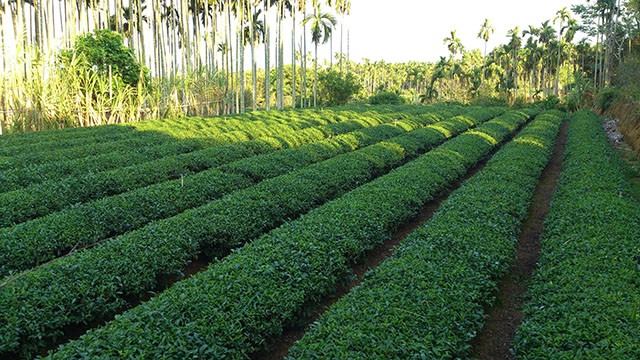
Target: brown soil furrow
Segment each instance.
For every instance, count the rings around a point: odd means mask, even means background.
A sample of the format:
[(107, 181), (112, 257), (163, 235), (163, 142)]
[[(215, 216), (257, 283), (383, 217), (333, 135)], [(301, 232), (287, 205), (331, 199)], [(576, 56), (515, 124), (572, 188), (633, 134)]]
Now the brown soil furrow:
[(528, 213), (528, 217), (519, 236), (516, 254), (508, 273), (500, 282), (494, 306), (487, 309), (488, 317), (485, 322), (483, 329), (471, 343), (473, 357), (480, 360), (489, 359), (512, 359), (510, 350), (517, 328), (521, 321), (522, 314), (523, 296), (527, 289), (527, 281), (535, 270), (540, 256), (540, 240), (544, 227), (544, 220), (548, 213), (552, 196), (557, 187), (557, 182), (562, 169), (563, 155), (569, 123), (565, 122), (560, 131), (554, 153), (550, 161), (543, 172)]

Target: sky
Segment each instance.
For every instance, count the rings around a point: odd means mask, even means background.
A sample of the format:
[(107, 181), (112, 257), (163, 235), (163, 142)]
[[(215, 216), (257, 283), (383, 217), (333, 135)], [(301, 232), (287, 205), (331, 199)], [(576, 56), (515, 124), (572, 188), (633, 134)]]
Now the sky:
[[(508, 30), (518, 26), (521, 30), (531, 25), (539, 26), (544, 20), (553, 19), (557, 11), (566, 6), (570, 10), (572, 5), (587, 3), (585, 0), (542, 0), (526, 1), (504, 0), (451, 0), (439, 1), (417, 0), (351, 0), (351, 14), (347, 20), (349, 31), (351, 60), (359, 62), (366, 58), (373, 61), (382, 60), (389, 62), (406, 62), (410, 61), (435, 62), (442, 56), (448, 56), (449, 52), (443, 41), (454, 28), (466, 49), (479, 49), (484, 52), (484, 42), (476, 37), (486, 17), (490, 20), (496, 30), (487, 44), (490, 52), (491, 47), (506, 43)], [(334, 51), (339, 51), (339, 26), (335, 36)]]

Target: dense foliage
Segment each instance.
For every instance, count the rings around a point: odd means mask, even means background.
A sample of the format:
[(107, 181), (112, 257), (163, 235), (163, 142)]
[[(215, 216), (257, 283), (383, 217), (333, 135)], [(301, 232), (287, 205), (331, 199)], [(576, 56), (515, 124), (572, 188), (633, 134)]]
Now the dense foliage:
[[(354, 96), (359, 90), (361, 86), (355, 81), (354, 77), (351, 73), (343, 74), (336, 71), (328, 70), (318, 74), (318, 99), (321, 104), (331, 106), (346, 105)], [(394, 105), (401, 105), (399, 104), (391, 104)]]
[[(0, 307), (8, 310), (0, 315), (0, 326), (3, 336), (0, 345), (0, 354), (19, 352), (24, 355), (36, 351), (58, 337), (66, 327), (110, 316), (120, 311), (133, 298), (158, 289), (158, 279), (179, 274), (191, 260), (204, 252), (212, 257), (225, 255), (228, 251), (297, 216), (320, 204), (383, 174), (422, 153), (474, 123), (467, 117), (461, 117), (437, 127), (424, 127), (352, 152), (342, 154), (306, 167), (266, 180), (170, 218), (154, 222), (85, 251), (72, 254), (17, 276), (6, 286), (0, 288)], [(504, 111), (499, 109), (477, 109), (476, 115), (478, 123)], [(427, 114), (414, 122), (425, 125), (436, 121), (437, 117), (429, 116), (430, 109), (422, 108)], [(358, 147), (359, 137), (342, 138), (352, 150)], [(407, 123), (399, 122), (392, 127), (402, 129), (414, 126), (409, 118)], [(288, 156), (294, 158), (300, 154), (292, 151)], [(273, 167), (278, 168), (282, 165), (275, 159)], [(451, 127), (448, 132), (442, 130)]]
[(498, 280), (506, 272), (514, 253), (515, 239), (526, 216), (538, 179), (551, 155), (563, 115), (555, 113), (546, 113), (539, 116), (490, 160), (481, 172), (463, 183), (461, 188), (453, 192), (429, 221), (403, 241), (392, 257), (366, 275), (362, 283), (329, 309), (290, 351), (290, 356), (295, 359), (344, 358), (458, 358), (468, 354), (468, 342), (480, 328), (484, 317), (484, 307), (492, 302), (492, 293)]
[[(438, 119), (434, 111), (434, 116), (417, 119), (410, 118), (393, 124), (379, 124), (383, 122), (372, 118), (345, 121), (319, 128), (314, 134), (302, 131), (288, 134), (287, 141), (298, 140), (287, 149), (260, 155), (251, 156), (194, 174), (129, 191), (125, 193), (86, 203), (14, 226), (0, 229), (0, 277), (12, 272), (28, 269), (64, 254), (74, 248), (82, 248), (100, 240), (134, 230), (152, 221), (176, 215), (191, 208), (198, 207), (236, 190), (244, 188), (264, 180), (298, 170), (313, 163), (333, 157), (433, 123)], [(282, 139), (276, 136), (263, 141)], [(323, 136), (332, 138), (320, 142)]]
[(639, 244), (637, 234), (640, 227), (640, 206), (630, 195), (627, 181), (601, 127), (601, 120), (591, 112), (579, 112), (571, 123), (559, 187), (554, 196), (551, 209), (546, 221), (542, 245), (542, 255), (528, 292), (523, 321), (518, 330), (514, 348), (517, 356), (522, 359), (556, 358), (561, 359), (630, 359), (640, 357), (640, 320), (638, 309), (640, 302), (638, 267)]
[(383, 104), (398, 105), (403, 104), (405, 101), (400, 95), (394, 92), (387, 91), (383, 91), (376, 94), (369, 98), (369, 103), (373, 105), (385, 105)]
[[(636, 230), (640, 225), (638, 205), (595, 114), (581, 111), (571, 115), (550, 109), (562, 105), (559, 98), (550, 96), (530, 107), (512, 109), (444, 104), (429, 106), (353, 106), (338, 108), (256, 112), (225, 117), (173, 119), (135, 124), (0, 136), (0, 290), (0, 358), (31, 358), (48, 353), (48, 358), (247, 358), (259, 356), (290, 327), (299, 327), (318, 304), (340, 297), (290, 350), (290, 358), (464, 358), (470, 356), (470, 341), (482, 326), (486, 311), (494, 300), (496, 283), (506, 272), (541, 173), (552, 152), (562, 120), (571, 119), (562, 176), (545, 227), (540, 265), (532, 280), (513, 352), (520, 358), (638, 358), (638, 347)], [(360, 285), (343, 296), (340, 289), (353, 278), (352, 267), (380, 245), (404, 232), (402, 225), (417, 219), (426, 206), (439, 206), (430, 220), (407, 237), (382, 264), (369, 271)]]
[[(266, 339), (281, 332), (284, 325), (296, 318), (306, 304), (331, 291), (346, 272), (348, 263), (376, 244), (387, 239), (398, 225), (415, 214), (421, 206), (485, 156), (521, 124), (528, 120), (528, 116), (521, 113), (509, 113), (460, 135), (404, 166), (302, 216), (299, 220), (290, 222), (252, 242), (200, 273), (174, 286), (148, 302), (124, 314), (104, 327), (88, 333), (77, 341), (68, 343), (52, 358), (67, 358), (83, 354), (99, 356), (125, 356), (214, 357), (219, 356), (242, 357), (262, 347)], [(376, 152), (351, 162), (352, 173), (360, 162), (381, 162), (387, 151), (416, 154), (415, 150), (429, 143), (424, 139), (445, 136), (439, 129), (461, 129), (477, 122), (472, 116), (462, 118), (418, 133), (380, 144)], [(328, 181), (348, 175), (335, 167)], [(162, 317), (153, 316), (159, 312), (166, 315)]]
[(85, 66), (97, 72), (99, 76), (106, 77), (115, 77), (119, 78), (126, 84), (130, 86), (135, 86), (141, 81), (148, 81), (148, 76), (149, 70), (139, 63), (134, 54), (133, 49), (125, 46), (123, 40), (123, 36), (118, 33), (105, 29), (82, 35), (77, 38), (74, 43), (72, 48), (61, 51), (60, 57), (61, 65), (69, 67), (75, 58), (81, 58), (80, 62)]

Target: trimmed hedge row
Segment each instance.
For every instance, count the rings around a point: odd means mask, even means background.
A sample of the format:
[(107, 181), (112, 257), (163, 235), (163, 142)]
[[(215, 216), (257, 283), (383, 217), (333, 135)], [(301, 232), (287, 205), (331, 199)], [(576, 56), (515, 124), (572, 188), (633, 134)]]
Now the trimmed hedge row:
[(56, 140), (62, 142), (71, 141), (74, 146), (76, 140), (88, 138), (93, 140), (112, 137), (117, 138), (121, 135), (126, 137), (134, 131), (133, 127), (129, 126), (113, 125), (106, 125), (105, 126), (63, 129), (49, 130), (11, 134), (5, 134), (0, 137), (0, 145), (4, 148), (10, 149), (15, 146), (21, 147), (27, 145), (36, 145), (44, 142)]
[[(105, 146), (103, 143), (111, 141), (133, 139), (140, 136), (163, 137), (169, 141), (176, 141), (169, 135), (174, 135), (178, 138), (206, 138), (210, 136), (217, 136), (225, 132), (252, 131), (263, 132), (265, 128), (275, 125), (290, 125), (297, 129), (304, 127), (318, 126), (328, 123), (322, 119), (306, 119), (298, 118), (288, 122), (272, 119), (267, 115), (258, 121), (251, 121), (246, 115), (237, 115), (229, 119), (225, 117), (216, 117), (208, 118), (206, 122), (195, 124), (192, 118), (183, 118), (173, 121), (159, 120), (147, 121), (131, 125), (121, 126), (103, 126), (90, 128), (37, 132), (0, 137), (0, 142), (6, 143), (0, 150), (0, 155), (8, 157), (16, 156), (20, 157), (25, 153), (40, 153), (43, 149), (50, 150), (79, 151), (80, 148), (90, 148), (96, 145)], [(345, 120), (349, 114), (345, 114), (341, 119)], [(207, 142), (216, 141), (209, 138)]]
[[(177, 141), (187, 139), (197, 140), (201, 148), (205, 146), (216, 146), (282, 134), (311, 127), (315, 127), (353, 119), (354, 112), (344, 111), (325, 118), (318, 116), (311, 118), (296, 117), (286, 120), (267, 119), (258, 121), (250, 121), (239, 119), (225, 121), (218, 118), (213, 118), (206, 122), (200, 123), (193, 122), (190, 118), (182, 119), (171, 127), (164, 128), (166, 122), (152, 122), (142, 123), (136, 126), (143, 131), (133, 132), (127, 137), (110, 142), (88, 143), (84, 145), (61, 149), (54, 141), (48, 144), (36, 144), (29, 147), (22, 146), (20, 152), (14, 154), (0, 163), (0, 171), (28, 167), (54, 161), (67, 160), (72, 160), (114, 152), (138, 152), (140, 148), (154, 144), (166, 144)], [(367, 114), (377, 120), (381, 120), (383, 116), (374, 112)], [(307, 114), (318, 113), (318, 110), (307, 111)], [(53, 146), (47, 150), (46, 146)]]
[[(259, 235), (320, 204), (376, 177), (405, 161), (410, 157), (425, 151), (447, 138), (442, 132), (424, 127), (399, 137), (315, 164), (296, 172), (270, 179), (249, 188), (235, 192), (199, 208), (189, 210), (175, 217), (156, 222), (85, 251), (65, 257), (24, 274), (5, 287), (0, 288), (0, 307), (4, 310), (0, 315), (0, 356), (17, 352), (24, 356), (28, 356), (62, 334), (65, 327), (111, 316), (127, 305), (132, 296), (143, 295), (156, 289), (160, 277), (179, 273), (193, 259), (201, 253), (219, 256)], [(490, 116), (491, 110), (477, 112), (482, 116)], [(465, 117), (468, 124), (473, 122)]]
[[(82, 176), (53, 181), (48, 181), (18, 190), (0, 194), (0, 227), (7, 227), (56, 212), (76, 204), (126, 192), (153, 184), (179, 178), (183, 175), (198, 172), (244, 158), (306, 143), (324, 139), (335, 134), (348, 132), (362, 128), (363, 124), (359, 121), (347, 121), (325, 126), (305, 129), (272, 137), (208, 148), (194, 152), (167, 157), (137, 165), (98, 173), (88, 173)], [(366, 124), (370, 124), (372, 120), (366, 120)]]
[[(52, 358), (96, 357), (155, 358), (242, 358), (263, 346), (266, 339), (280, 333), (285, 324), (296, 319), (306, 304), (332, 291), (348, 268), (348, 263), (376, 244), (389, 237), (397, 225), (415, 215), (424, 203), (475, 164), (519, 125), (526, 121), (527, 115), (511, 112), (496, 121), (491, 121), (459, 136), (390, 174), (365, 185), (281, 227), (246, 245), (221, 261), (213, 264), (207, 270), (179, 283), (147, 302), (125, 313), (103, 327), (89, 332), (76, 341), (64, 345)], [(356, 167), (352, 159), (330, 172), (332, 177), (344, 176)]]
[(0, 137), (0, 158), (9, 161), (11, 156), (44, 148), (55, 149), (86, 145), (132, 137), (141, 131), (161, 131), (177, 127), (181, 127), (187, 129), (194, 120), (200, 128), (217, 128), (222, 132), (241, 130), (246, 127), (248, 122), (264, 121), (265, 125), (290, 123), (291, 119), (312, 120), (323, 120), (328, 117), (335, 118), (334, 113), (339, 112), (344, 115), (343, 120), (353, 115), (382, 115), (392, 112), (407, 112), (415, 116), (426, 109), (452, 109), (459, 112), (453, 115), (458, 115), (462, 113), (461, 106), (451, 106), (435, 105), (427, 107), (395, 107), (385, 106), (369, 107), (347, 107), (332, 109), (312, 109), (276, 111), (260, 111), (236, 115), (231, 115), (201, 118), (188, 118), (153, 120), (132, 124), (51, 130), (14, 134), (6, 134)]
[(48, 181), (54, 181), (69, 177), (78, 177), (90, 172), (96, 173), (140, 164), (164, 157), (201, 150), (203, 145), (195, 141), (177, 141), (159, 145), (139, 146), (127, 151), (114, 152), (71, 160), (55, 161), (33, 166), (15, 168), (0, 172), (0, 193), (7, 192)]
[(41, 151), (37, 146), (32, 151), (24, 152), (10, 158), (10, 160), (0, 164), (0, 171), (4, 171), (21, 168), (39, 165), (44, 163), (65, 160), (71, 160), (113, 152), (121, 152), (132, 151), (141, 147), (150, 146), (164, 145), (175, 140), (167, 136), (155, 133), (145, 132), (140, 132), (131, 137), (109, 142), (105, 142), (63, 149), (45, 151)]
[(468, 357), (469, 341), (482, 326), (484, 317), (483, 306), (492, 303), (497, 282), (508, 269), (522, 224), (526, 217), (538, 180), (552, 153), (563, 116), (555, 113), (546, 113), (539, 116), (490, 160), (482, 171), (468, 180), (442, 204), (431, 220), (407, 237), (394, 252), (393, 256), (366, 274), (364, 281), (331, 307), (290, 350), (289, 356), (293, 359), (344, 358), (426, 358), (435, 359)]
[[(279, 119), (282, 115), (275, 112), (266, 113), (262, 120), (246, 121), (246, 116), (238, 116), (229, 120), (223, 120), (219, 117), (211, 118), (201, 121), (190, 118), (173, 121), (165, 121), (154, 123), (142, 123), (136, 128), (154, 131), (158, 131), (178, 139), (198, 139), (210, 145), (219, 145), (231, 142), (246, 141), (261, 137), (293, 131), (314, 126), (325, 125), (329, 123), (335, 123), (362, 117), (349, 111), (331, 113), (332, 116), (323, 116), (319, 114), (321, 110), (312, 109), (304, 111), (306, 116), (302, 116), (300, 112), (292, 111), (289, 115)], [(372, 112), (368, 116), (378, 120), (382, 120), (382, 115)]]
[[(185, 140), (177, 141), (173, 140), (158, 146), (148, 147), (154, 144), (133, 147), (128, 151), (113, 152), (70, 160), (64, 160), (29, 166), (13, 168), (0, 173), (0, 193), (10, 191), (51, 180), (57, 180), (69, 177), (81, 176), (88, 172), (94, 173), (106, 171), (128, 166), (136, 165), (163, 157), (184, 153), (192, 152), (203, 148), (204, 144), (197, 140)], [(346, 111), (340, 113), (340, 118), (345, 121), (344, 119), (356, 120), (374, 125), (390, 121), (387, 115), (381, 115), (370, 112), (365, 116)], [(228, 137), (235, 137), (234, 141), (258, 137), (264, 135), (265, 131), (261, 130), (249, 136), (238, 137), (237, 133), (223, 134), (219, 133), (214, 135), (215, 141), (220, 143), (227, 142), (234, 142)], [(294, 134), (276, 121), (265, 121), (264, 124), (276, 124), (267, 130), (270, 132), (277, 132), (282, 137), (289, 133)], [(246, 122), (235, 121), (240, 125), (247, 127)], [(332, 130), (333, 122), (324, 126)], [(341, 129), (337, 128), (334, 133), (341, 133)], [(39, 145), (37, 152), (43, 151)]]
[[(28, 269), (62, 255), (75, 248), (81, 248), (100, 240), (134, 230), (149, 222), (176, 215), (190, 208), (200, 206), (232, 191), (250, 186), (259, 181), (292, 172), (314, 163), (336, 156), (433, 123), (440, 119), (435, 114), (418, 122), (409, 120), (393, 124), (384, 124), (298, 147), (243, 159), (215, 169), (211, 169), (185, 178), (157, 184), (122, 194), (79, 205), (66, 210), (0, 230), (0, 277), (19, 271)], [(467, 122), (451, 120), (433, 126), (467, 126)], [(218, 170), (233, 173), (227, 175)]]
[(321, 159), (325, 159), (343, 152), (355, 150), (360, 147), (369, 145), (382, 140), (424, 127), (433, 128), (437, 126), (452, 127), (458, 132), (469, 127), (463, 117), (446, 120), (435, 114), (430, 115), (415, 120), (410, 118), (389, 124), (384, 124), (353, 133), (338, 136), (334, 138), (317, 143), (308, 144), (299, 150), (293, 149), (274, 152), (261, 156), (259, 161), (255, 161), (254, 158), (247, 158), (221, 166), (221, 170), (245, 175), (257, 182), (289, 172), (293, 171)]
[[(100, 143), (116, 141), (126, 138), (130, 138), (136, 133), (132, 127), (115, 126), (109, 125), (104, 127), (110, 130), (96, 134), (96, 136), (85, 137), (81, 135), (78, 137), (67, 135), (64, 130), (46, 131), (47, 137), (42, 137), (36, 141), (29, 141), (30, 139), (23, 134), (12, 134), (0, 136), (0, 155), (9, 158), (27, 152), (47, 150), (57, 150), (61, 149)], [(10, 140), (3, 144), (4, 139)]]
[(623, 174), (616, 154), (612, 151), (602, 127), (602, 120), (590, 111), (576, 113), (570, 126), (564, 162), (558, 190), (554, 195), (550, 212), (546, 220), (539, 265), (532, 278), (523, 312), (523, 320), (517, 332), (514, 348), (517, 357), (523, 359), (640, 359), (640, 272), (638, 267), (640, 251), (640, 205), (628, 192), (630, 187)]

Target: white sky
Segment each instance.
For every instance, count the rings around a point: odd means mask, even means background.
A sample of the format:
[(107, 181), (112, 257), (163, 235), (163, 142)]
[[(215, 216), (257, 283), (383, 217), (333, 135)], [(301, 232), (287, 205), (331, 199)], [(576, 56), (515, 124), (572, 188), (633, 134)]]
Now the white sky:
[[(587, 3), (585, 0), (540, 0), (528, 1), (506, 0), (482, 0), (476, 1), (464, 0), (428, 1), (422, 0), (352, 0), (351, 15), (347, 20), (350, 31), (350, 44), (351, 60), (358, 62), (365, 58), (390, 62), (424, 61), (435, 62), (442, 56), (448, 56), (448, 51), (442, 40), (449, 35), (451, 30), (456, 29), (458, 35), (466, 49), (484, 49), (484, 42), (476, 37), (485, 17), (489, 19), (495, 28), (495, 32), (489, 41), (488, 48), (505, 43), (507, 31), (518, 25), (521, 30), (531, 25), (539, 26), (545, 20), (554, 18), (557, 11), (566, 6), (570, 10), (572, 5)], [(334, 51), (339, 51), (339, 33), (335, 33)]]
[[(484, 49), (484, 42), (476, 37), (485, 18), (489, 19), (496, 29), (489, 42), (489, 50), (507, 41), (506, 32), (518, 25), (523, 30), (530, 25), (539, 26), (544, 20), (553, 19), (557, 11), (564, 7), (570, 9), (572, 5), (583, 4), (587, 0), (535, 0), (531, 1), (505, 0), (453, 0), (439, 1), (417, 0), (351, 0), (351, 15), (347, 17), (344, 40), (344, 51), (346, 52), (346, 29), (349, 28), (350, 42), (350, 60), (360, 62), (366, 58), (372, 61), (383, 60), (387, 62), (405, 62), (409, 61), (436, 62), (440, 56), (448, 56), (448, 51), (443, 41), (454, 28), (466, 49)], [(335, 54), (340, 51), (340, 23), (333, 34), (333, 50)], [(318, 49), (321, 62), (329, 61), (330, 48), (328, 44)], [(291, 39), (285, 36), (284, 42), (286, 62), (290, 63)], [(8, 12), (4, 17), (0, 17), (0, 26), (5, 25), (5, 33), (7, 37), (11, 22)], [(263, 53), (263, 46), (258, 46), (258, 67), (264, 68)], [(284, 25), (284, 33), (288, 35), (292, 25), (288, 18)], [(10, 41), (4, 44), (9, 52), (16, 47)], [(314, 51), (308, 34), (307, 34), (309, 52)], [(275, 23), (272, 23), (272, 41), (275, 41)], [(247, 48), (245, 55), (249, 67), (249, 52)], [(299, 25), (297, 35), (301, 37), (302, 29)], [(272, 54), (272, 64), (276, 54)]]

